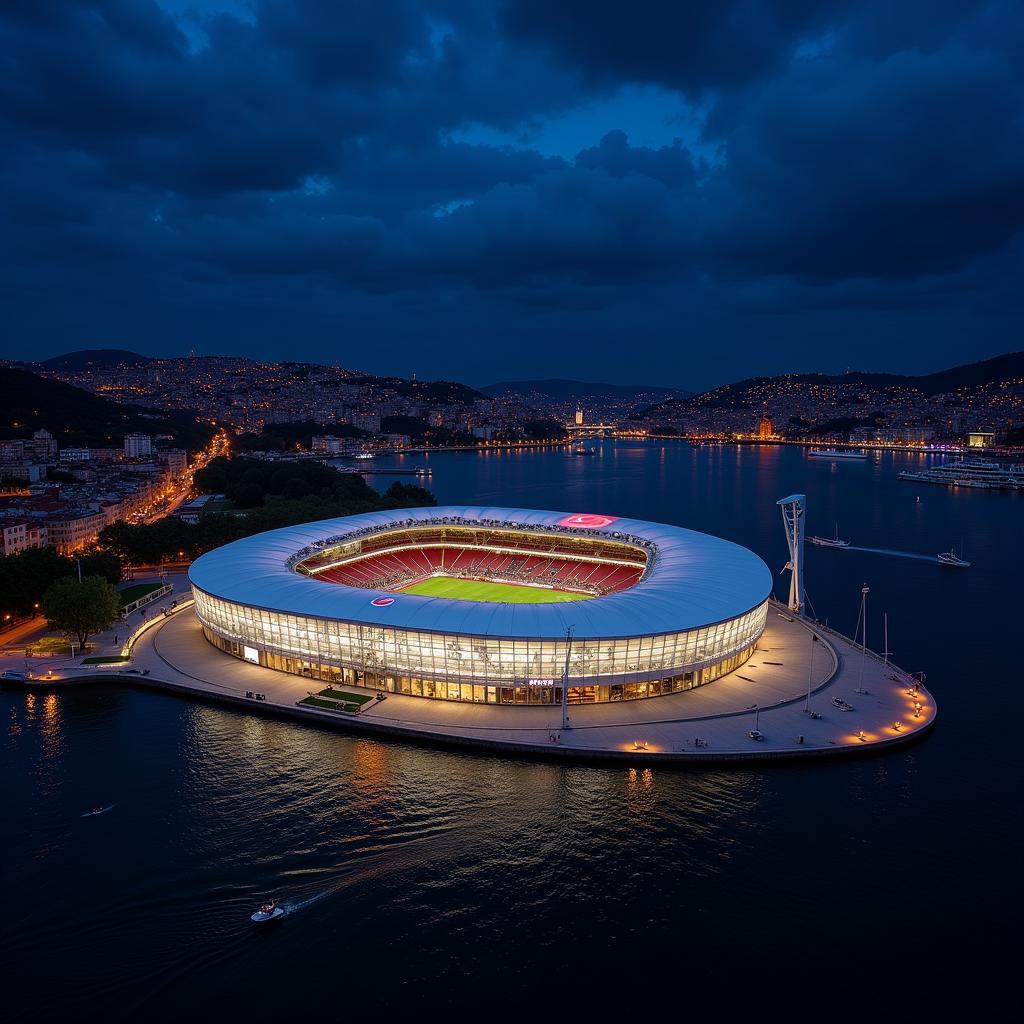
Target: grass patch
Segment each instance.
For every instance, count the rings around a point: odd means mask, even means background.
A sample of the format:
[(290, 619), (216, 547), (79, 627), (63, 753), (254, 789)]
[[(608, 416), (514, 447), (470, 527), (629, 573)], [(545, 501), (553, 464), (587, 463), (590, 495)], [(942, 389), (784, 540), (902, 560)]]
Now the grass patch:
[(590, 599), (592, 595), (505, 583), (457, 579), (446, 577), (434, 577), (406, 587), (402, 592), (417, 595), (495, 603), (554, 603)]
[(131, 658), (128, 656), (119, 655), (117, 656), (95, 656), (84, 659), (82, 665), (93, 665), (108, 664), (128, 662)]
[(121, 608), (159, 589), (165, 585), (161, 583), (143, 583), (131, 586), (123, 590), (119, 591), (119, 596)]
[(43, 654), (70, 655), (71, 649), (69, 641), (63, 637), (56, 637), (49, 636), (41, 638), (29, 646), (28, 650), (35, 654)]
[(328, 688), (319, 692), (319, 696), (330, 698), (359, 706), (372, 700), (372, 696), (355, 694), (347, 691), (342, 691)]
[(308, 696), (297, 702), (302, 705), (335, 711), (343, 710), (351, 713), (358, 712), (360, 706), (350, 703), (344, 705), (337, 702), (323, 699), (318, 696)]

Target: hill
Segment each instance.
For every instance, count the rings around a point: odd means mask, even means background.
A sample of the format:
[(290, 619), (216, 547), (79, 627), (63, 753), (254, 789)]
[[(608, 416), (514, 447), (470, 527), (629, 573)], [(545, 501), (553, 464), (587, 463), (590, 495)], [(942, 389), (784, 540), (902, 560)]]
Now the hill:
[(766, 401), (795, 393), (816, 390), (836, 405), (856, 402), (862, 392), (915, 394), (928, 398), (938, 395), (956, 393), (967, 395), (1006, 385), (1020, 385), (1024, 380), (1024, 352), (1017, 352), (920, 376), (854, 371), (834, 375), (810, 373), (748, 378), (686, 399), (654, 403), (636, 417), (645, 419), (683, 415), (696, 410), (757, 408)]
[(213, 428), (186, 411), (161, 411), (119, 404), (57, 380), (41, 377), (22, 369), (0, 366), (0, 393), (6, 395), (0, 425), (0, 439), (28, 438), (35, 430), (46, 428), (62, 446), (121, 447), (125, 433), (138, 431), (146, 434), (167, 433), (174, 435), (176, 445), (192, 450), (202, 447), (213, 433)]
[(82, 371), (94, 366), (106, 366), (125, 365), (138, 366), (154, 361), (151, 357), (146, 356), (126, 350), (114, 349), (91, 349), (71, 352), (43, 361), (39, 364), (51, 370), (68, 371)]
[(371, 384), (392, 389), (398, 394), (409, 399), (426, 403), (448, 404), (457, 403), (470, 405), (487, 396), (465, 384), (451, 381), (425, 381), (393, 377), (382, 377), (374, 375), (359, 375), (351, 378), (350, 383), (356, 385)]
[(536, 398), (541, 397), (551, 402), (560, 402), (627, 399), (639, 395), (649, 396), (653, 402), (671, 398), (684, 398), (693, 393), (677, 388), (649, 385), (612, 384), (588, 382), (557, 378), (550, 379), (499, 382), (479, 389), (491, 397), (504, 398), (515, 396)]

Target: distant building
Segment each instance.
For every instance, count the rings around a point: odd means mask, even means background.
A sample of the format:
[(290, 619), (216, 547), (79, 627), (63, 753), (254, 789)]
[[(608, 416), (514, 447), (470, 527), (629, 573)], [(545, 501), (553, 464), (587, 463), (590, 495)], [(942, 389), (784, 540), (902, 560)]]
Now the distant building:
[(153, 452), (153, 442), (150, 436), (137, 432), (126, 435), (124, 439), (124, 453), (127, 458), (146, 458), (151, 456)]
[(0, 462), (6, 463), (23, 462), (26, 456), (26, 442), (20, 438), (12, 440), (0, 441)]
[[(874, 441), (885, 443), (910, 445), (925, 444), (933, 440), (935, 432), (933, 427), (898, 427), (896, 428), (878, 428), (872, 429), (862, 428), (858, 431), (851, 431), (851, 441), (857, 440)], [(862, 432), (864, 436), (853, 436)]]
[(772, 421), (767, 412), (759, 419), (758, 430), (758, 438), (762, 440), (769, 440), (774, 438), (774, 430)]
[(156, 454), (159, 462), (165, 465), (170, 476), (178, 476), (186, 470), (188, 465), (187, 457), (187, 453), (184, 449), (170, 448), (158, 450)]
[(44, 461), (53, 459), (57, 456), (58, 446), (56, 441), (53, 436), (45, 429), (39, 429), (33, 435), (33, 440), (31, 444), (32, 451), (35, 458)]
[(204, 494), (198, 496), (180, 507), (174, 514), (178, 518), (183, 522), (193, 525), (199, 521), (205, 511), (207, 505), (213, 501), (223, 499), (224, 495)]
[(36, 483), (46, 478), (46, 467), (35, 463), (24, 461), (19, 464), (5, 463), (0, 469), (0, 476), (8, 479), (22, 481), (29, 483)]
[(97, 510), (83, 510), (75, 512), (57, 513), (46, 520), (46, 528), (48, 532), (48, 541), (62, 553), (67, 554), (80, 549), (95, 539), (99, 532), (111, 520), (104, 512)]
[(64, 448), (60, 450), (60, 457), (62, 461), (79, 462), (90, 461), (92, 457), (91, 449), (80, 447), (74, 448)]
[(0, 539), (3, 555), (13, 555), (30, 548), (44, 547), (47, 543), (47, 527), (32, 519), (0, 519)]
[(312, 437), (312, 449), (314, 452), (327, 454), (339, 454), (342, 449), (342, 440), (336, 436), (330, 435), (316, 435)]
[(973, 448), (987, 448), (994, 444), (995, 436), (994, 432), (982, 431), (972, 431), (968, 433), (968, 447)]
[(350, 418), (351, 425), (359, 429), (375, 435), (380, 432), (381, 426), (381, 418), (379, 414), (375, 413), (353, 413)]
[(584, 423), (584, 415), (581, 404), (578, 404), (575, 414), (575, 426), (582, 426)]

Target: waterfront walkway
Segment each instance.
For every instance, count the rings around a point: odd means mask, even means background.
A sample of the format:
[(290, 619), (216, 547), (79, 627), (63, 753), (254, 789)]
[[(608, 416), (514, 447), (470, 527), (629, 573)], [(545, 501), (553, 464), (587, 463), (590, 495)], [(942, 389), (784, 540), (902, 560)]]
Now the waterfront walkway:
[[(51, 662), (52, 679), (40, 678), (27, 684), (57, 689), (84, 680), (125, 682), (227, 703), (258, 713), (272, 713), (356, 732), (546, 756), (688, 762), (785, 758), (849, 754), (896, 745), (918, 737), (932, 726), (936, 712), (934, 700), (914, 679), (835, 633), (790, 615), (783, 606), (772, 604), (766, 629), (753, 656), (735, 672), (694, 690), (657, 698), (569, 707), (569, 728), (562, 728), (560, 707), (501, 706), (433, 700), (395, 694), (365, 703), (357, 714), (299, 705), (299, 701), (328, 684), (260, 667), (224, 654), (206, 642), (190, 604), (184, 578), (175, 584), (180, 609), (166, 617), (157, 609), (131, 643), (131, 661), (122, 666), (84, 666), (80, 659)], [(109, 637), (103, 637), (93, 656), (116, 652)], [(375, 696), (375, 692), (345, 685), (347, 691)], [(806, 711), (808, 679), (811, 684), (810, 715)], [(2, 668), (22, 666), (4, 657)], [(853, 710), (840, 710), (835, 700), (845, 701)]]

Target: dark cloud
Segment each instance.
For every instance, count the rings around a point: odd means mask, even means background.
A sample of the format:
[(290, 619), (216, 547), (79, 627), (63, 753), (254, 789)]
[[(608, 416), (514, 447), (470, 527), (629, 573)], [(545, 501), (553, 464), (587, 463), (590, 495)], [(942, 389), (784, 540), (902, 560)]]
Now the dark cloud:
[[(9, 4), (1, 8), (0, 212), (5, 224), (3, 301), (10, 355), (79, 347), (91, 338), (147, 349), (241, 351), (288, 342), (290, 353), (329, 358), (341, 323), (375, 341), (349, 358), (357, 366), (398, 370), (431, 338), (431, 372), (457, 377), (468, 352), (490, 368), (461, 373), (477, 381), (516, 372), (515, 330), (539, 344), (530, 371), (615, 378), (624, 343), (657, 372), (691, 384), (733, 376), (738, 353), (764, 358), (785, 322), (785, 346), (775, 346), (776, 370), (830, 337), (868, 328), (881, 365), (953, 361), (965, 329), (993, 353), (1018, 333), (1024, 158), (1024, 15), (1012, 4), (830, 2), (600, 5), (399, 0), (339, 6), (326, 0), (183, 6), (123, 0)], [(659, 87), (700, 113), (701, 132), (682, 141), (667, 118), (662, 139), (642, 146), (610, 122), (575, 156), (546, 158), (524, 143), (485, 144), (486, 132), (519, 138), (585, 108), (592, 118), (626, 86)], [(595, 364), (575, 369), (564, 336), (592, 338)], [(499, 335), (513, 347), (478, 344)]]
[(838, 0), (782, 0), (773, 4), (757, 0), (720, 0), (714, 3), (664, 2), (660, 0), (636, 0), (628, 4), (597, 4), (583, 0), (528, 0), (503, 5), (503, 24), (512, 35), (548, 50), (555, 58), (584, 72), (590, 80), (606, 83), (610, 81), (656, 82), (697, 94), (752, 82), (781, 70), (800, 46), (844, 21), (851, 4)]

